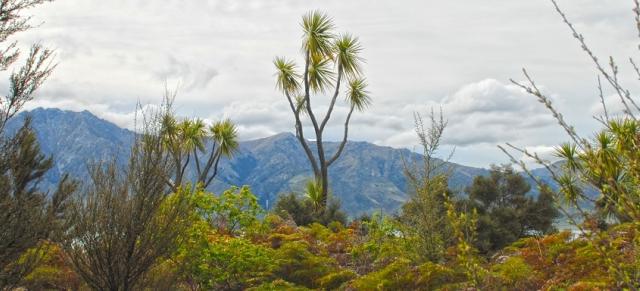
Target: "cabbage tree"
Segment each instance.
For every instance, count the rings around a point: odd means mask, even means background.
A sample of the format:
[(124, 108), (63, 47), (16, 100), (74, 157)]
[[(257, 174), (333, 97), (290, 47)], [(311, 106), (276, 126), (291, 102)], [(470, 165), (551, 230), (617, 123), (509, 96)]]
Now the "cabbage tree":
[[(340, 156), (344, 149), (348, 136), (349, 124), (354, 111), (363, 111), (370, 105), (371, 99), (366, 89), (367, 84), (362, 72), (363, 59), (360, 55), (362, 48), (358, 38), (348, 33), (338, 35), (334, 33), (335, 27), (331, 18), (325, 14), (314, 10), (304, 15), (301, 25), (303, 29), (302, 47), (303, 63), (302, 73), (294, 61), (281, 57), (275, 57), (274, 62), (276, 69), (276, 85), (286, 98), (294, 117), (296, 137), (302, 146), (312, 168), (316, 182), (320, 187), (320, 206), (323, 210), (327, 204), (327, 195), (329, 186), (328, 175), (328, 169)], [(348, 108), (348, 112), (344, 120), (344, 127), (341, 141), (336, 151), (332, 153), (327, 153), (323, 144), (325, 130), (335, 108), (338, 98), (342, 95)], [(313, 108), (312, 102), (323, 96), (327, 96), (329, 104), (324, 115), (319, 115), (320, 108)], [(310, 144), (310, 140), (305, 139), (304, 126), (311, 126), (316, 148), (314, 150)], [(311, 124), (302, 124), (306, 120)]]

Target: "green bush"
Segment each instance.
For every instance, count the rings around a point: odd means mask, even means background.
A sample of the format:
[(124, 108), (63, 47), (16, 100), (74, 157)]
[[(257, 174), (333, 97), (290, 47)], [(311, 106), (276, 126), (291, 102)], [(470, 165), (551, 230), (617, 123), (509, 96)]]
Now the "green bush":
[(493, 272), (508, 286), (512, 286), (522, 288), (526, 288), (530, 284), (530, 280), (533, 276), (534, 270), (520, 257), (509, 257), (501, 263), (493, 266), (491, 270)]
[(216, 237), (211, 239), (205, 247), (193, 251), (183, 259), (189, 270), (193, 280), (206, 289), (242, 289), (260, 284), (269, 278), (276, 267), (276, 263), (273, 259), (275, 253), (272, 249), (256, 244), (241, 238), (225, 237)]
[(322, 289), (329, 290), (333, 290), (337, 289), (345, 283), (357, 277), (356, 273), (350, 270), (344, 270), (329, 274), (323, 277), (318, 280), (319, 285)]
[(275, 251), (275, 257), (278, 264), (278, 267), (275, 273), (278, 277), (290, 282), (305, 286), (309, 288), (317, 288), (319, 279), (333, 272), (337, 269), (337, 265), (334, 259), (327, 257), (319, 256), (314, 254), (309, 251), (309, 244), (302, 241), (295, 241), (293, 242), (286, 242)]
[(418, 276), (415, 284), (421, 289), (426, 290), (434, 290), (456, 283), (461, 283), (466, 281), (465, 275), (457, 272), (450, 268), (442, 264), (438, 264), (430, 262), (418, 266)]
[(302, 291), (311, 290), (309, 289), (304, 287), (298, 286), (292, 283), (280, 279), (270, 282), (264, 283), (258, 286), (246, 289), (248, 291), (271, 291), (275, 290), (292, 291)]
[(358, 290), (415, 290), (416, 288), (415, 282), (417, 278), (409, 260), (403, 259), (398, 259), (398, 260), (388, 265), (382, 269), (368, 274), (357, 279), (352, 282), (348, 287)]
[(291, 218), (298, 226), (306, 226), (316, 222), (326, 226), (335, 221), (339, 222), (344, 225), (346, 224), (347, 216), (344, 212), (340, 210), (340, 203), (334, 199), (330, 199), (329, 202), (324, 211), (318, 211), (311, 200), (306, 197), (299, 198), (293, 192), (279, 197), (274, 210), (275, 213), (285, 219)]

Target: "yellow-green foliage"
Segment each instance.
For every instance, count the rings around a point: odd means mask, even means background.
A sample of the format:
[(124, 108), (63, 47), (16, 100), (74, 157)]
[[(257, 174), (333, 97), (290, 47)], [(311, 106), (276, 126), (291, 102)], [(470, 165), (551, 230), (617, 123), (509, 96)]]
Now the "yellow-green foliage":
[(362, 227), (365, 234), (361, 241), (353, 246), (351, 250), (351, 254), (356, 265), (359, 273), (367, 273), (383, 267), (399, 258), (407, 258), (416, 257), (412, 243), (412, 237), (408, 236), (402, 232), (402, 226), (390, 217), (379, 214), (375, 214), (369, 222), (363, 223)]
[(327, 290), (334, 290), (338, 288), (345, 283), (357, 277), (357, 274), (351, 270), (343, 270), (333, 273), (331, 273), (319, 279), (318, 280), (318, 284), (320, 288)]
[(274, 255), (273, 250), (250, 242), (242, 238), (222, 237), (218, 237), (211, 240), (207, 248), (200, 250), (199, 256), (195, 258), (197, 265), (192, 274), (205, 288), (221, 288), (219, 286), (239, 288), (244, 288), (263, 281), (271, 275), (272, 270), (276, 268), (276, 264), (273, 259)]
[(240, 189), (234, 188), (224, 192), (220, 197), (197, 189), (190, 198), (193, 209), (191, 226), (185, 235), (186, 237), (174, 259), (186, 280), (192, 281), (202, 288), (211, 289), (227, 288), (236, 289), (257, 285), (266, 280), (275, 268), (274, 252), (271, 248), (251, 241), (241, 236), (247, 229), (252, 229), (260, 223), (257, 217), (261, 210), (257, 204), (257, 199), (246, 186)]
[(445, 201), (447, 212), (447, 216), (452, 229), (453, 236), (456, 240), (456, 244), (454, 249), (456, 265), (463, 270), (467, 277), (471, 286), (476, 288), (482, 286), (482, 281), (486, 271), (482, 265), (476, 249), (469, 243), (474, 240), (476, 236), (476, 228), (478, 219), (478, 215), (475, 209), (470, 213), (460, 213), (456, 210), (452, 201), (447, 197)]
[(435, 290), (441, 288), (445, 288), (449, 286), (453, 286), (453, 284), (462, 283), (466, 281), (466, 279), (463, 273), (457, 272), (453, 269), (443, 264), (428, 262), (417, 267), (418, 275), (416, 279), (416, 285), (425, 290)]
[(337, 262), (331, 258), (316, 255), (310, 252), (308, 242), (297, 241), (295, 242), (286, 242), (275, 251), (275, 258), (278, 264), (278, 267), (275, 273), (278, 277), (288, 281), (311, 288), (319, 287), (319, 279), (337, 270)]
[(216, 229), (218, 233), (225, 233), (230, 234), (244, 228), (249, 227), (259, 222), (257, 216), (263, 212), (258, 203), (256, 197), (246, 186), (241, 188), (234, 187), (225, 191), (218, 197), (207, 193), (202, 197), (198, 206), (198, 211), (201, 217), (208, 221)]
[(139, 286), (146, 291), (159, 290), (167, 290), (184, 291), (189, 290), (188, 286), (181, 279), (181, 275), (178, 264), (172, 259), (160, 260), (142, 279), (142, 281)]
[(292, 283), (285, 281), (281, 279), (278, 279), (271, 282), (264, 283), (258, 286), (246, 289), (248, 291), (272, 291), (276, 290), (289, 291), (303, 291), (310, 290), (308, 288), (296, 285)]
[(415, 275), (411, 267), (411, 262), (406, 259), (399, 259), (380, 270), (370, 273), (355, 280), (349, 286), (357, 290), (415, 290)]
[(382, 269), (368, 274), (353, 281), (349, 286), (357, 290), (415, 290), (416, 288), (415, 282), (416, 278), (415, 272), (412, 268), (410, 260), (404, 259), (398, 259), (398, 260), (388, 265)]
[(520, 257), (508, 257), (502, 263), (494, 265), (491, 270), (505, 285), (512, 286), (518, 289), (528, 289), (525, 287), (530, 287), (532, 279), (535, 275), (533, 269)]
[[(600, 194), (593, 205), (596, 209), (595, 213), (581, 213), (590, 234), (585, 237), (594, 252), (589, 254), (601, 258), (600, 264), (604, 265), (618, 287), (636, 289), (640, 288), (640, 258), (637, 254), (640, 250), (640, 243), (637, 233), (639, 228), (640, 216), (640, 153), (638, 149), (640, 142), (640, 122), (630, 114), (619, 119), (607, 118), (604, 122), (605, 127), (590, 140), (574, 140), (575, 144), (566, 143), (559, 147), (556, 154), (565, 160), (562, 173), (556, 179), (560, 187), (560, 192), (567, 203), (579, 209), (582, 203), (591, 203), (591, 199), (585, 199), (583, 185), (586, 184), (598, 190)], [(602, 226), (608, 221), (626, 223), (626, 229), (603, 232), (600, 228), (590, 227), (590, 220), (593, 215), (599, 220), (598, 225)], [(620, 245), (625, 245), (621, 252)]]
[(270, 244), (272, 248), (277, 249), (283, 244), (289, 242), (300, 241), (304, 240), (304, 234), (298, 230), (301, 230), (294, 225), (288, 223), (277, 216), (273, 215), (267, 217), (270, 230), (267, 236), (267, 240)]
[[(259, 216), (260, 209), (251, 205), (256, 201), (250, 191), (233, 189), (220, 198), (200, 190), (181, 193), (187, 200), (192, 210), (184, 220), (190, 226), (182, 237), (179, 249), (171, 258), (160, 260), (141, 282), (139, 288), (146, 290), (187, 290), (192, 288), (208, 290), (310, 290), (462, 290), (472, 288), (487, 290), (605, 290), (621, 288), (621, 277), (626, 276), (632, 282), (638, 271), (636, 248), (639, 238), (640, 224), (634, 222), (614, 226), (605, 232), (586, 224), (592, 231), (589, 240), (584, 237), (575, 238), (568, 232), (522, 239), (505, 248), (489, 261), (479, 257), (470, 242), (474, 237), (475, 213), (459, 213), (450, 201), (446, 201), (447, 215), (456, 244), (450, 247), (442, 260), (424, 262), (412, 244), (414, 239), (391, 217), (376, 214), (369, 222), (357, 222), (346, 227), (339, 223), (331, 223), (326, 227), (316, 222), (303, 228), (276, 215)], [(40, 289), (50, 286), (73, 289), (82, 287), (80, 279), (66, 263), (63, 251), (52, 245), (43, 249), (43, 264), (27, 277), (23, 286)]]
[(456, 290), (461, 287), (463, 283), (467, 282), (465, 274), (457, 271), (443, 264), (428, 262), (419, 266), (415, 266), (410, 260), (404, 259), (398, 259), (398, 260), (377, 271), (372, 272), (349, 283), (349, 287), (359, 290)]
[[(492, 274), (499, 279), (501, 286), (515, 286), (522, 289), (543, 289), (566, 288), (570, 290), (606, 290), (620, 288), (624, 281), (619, 280), (620, 274), (616, 272), (621, 270), (632, 278), (638, 268), (633, 240), (637, 231), (635, 224), (623, 224), (606, 231), (591, 234), (596, 238), (587, 239), (583, 237), (573, 239), (571, 233), (563, 232), (538, 238), (533, 237), (520, 240), (504, 251), (507, 258), (500, 260), (491, 267)], [(611, 269), (612, 264), (617, 266)]]
[(271, 248), (257, 244), (243, 238), (211, 234), (206, 240), (185, 247), (175, 259), (180, 263), (180, 268), (187, 278), (206, 288), (219, 288), (223, 286), (227, 288), (244, 288), (258, 284), (269, 278), (276, 267), (276, 263), (274, 259), (274, 252)]
[(40, 264), (28, 275), (24, 279), (21, 285), (30, 289), (36, 290), (40, 290), (48, 288), (53, 289), (55, 288), (63, 290), (77, 290), (83, 285), (79, 276), (74, 271), (71, 265), (67, 262), (64, 251), (58, 246), (52, 243), (44, 242), (36, 249), (29, 250), (28, 253), (32, 253), (39, 252)]
[(313, 223), (307, 227), (307, 231), (309, 235), (310, 235), (315, 239), (324, 241), (328, 239), (328, 238), (331, 234), (331, 230), (318, 223)]

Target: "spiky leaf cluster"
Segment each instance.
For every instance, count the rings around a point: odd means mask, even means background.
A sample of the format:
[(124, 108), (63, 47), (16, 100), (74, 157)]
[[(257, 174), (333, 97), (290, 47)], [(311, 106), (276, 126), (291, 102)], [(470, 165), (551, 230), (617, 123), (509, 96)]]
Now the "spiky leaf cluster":
[[(365, 60), (361, 57), (362, 47), (358, 38), (348, 33), (338, 35), (333, 32), (335, 27), (331, 18), (325, 14), (317, 11), (313, 11), (305, 15), (301, 24), (304, 32), (302, 47), (305, 58), (308, 86), (310, 90), (316, 93), (326, 91), (337, 86), (337, 82), (345, 81), (343, 74), (348, 82), (362, 79), (362, 64)], [(302, 95), (303, 74), (297, 71), (298, 67), (294, 61), (281, 57), (276, 57), (273, 62), (276, 69), (276, 81), (277, 89), (293, 98)], [(363, 91), (367, 83), (361, 82), (364, 87), (357, 87)]]

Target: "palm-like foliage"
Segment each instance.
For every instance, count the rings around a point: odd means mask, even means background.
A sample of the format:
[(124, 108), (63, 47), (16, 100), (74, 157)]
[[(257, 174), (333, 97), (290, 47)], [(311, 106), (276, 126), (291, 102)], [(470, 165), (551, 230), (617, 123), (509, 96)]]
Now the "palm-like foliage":
[(305, 108), (306, 101), (304, 97), (304, 96), (299, 95), (295, 97), (295, 111), (299, 112), (300, 115), (303, 116), (307, 113), (306, 112), (305, 110), (301, 110)]
[(352, 79), (358, 77), (362, 72), (361, 64), (363, 60), (359, 55), (362, 50), (362, 47), (357, 37), (355, 37), (350, 34), (342, 34), (335, 42), (334, 50), (335, 50), (337, 65), (348, 77)]
[(173, 115), (166, 114), (162, 116), (161, 123), (160, 128), (161, 126), (161, 133), (163, 137), (162, 142), (165, 147), (173, 147), (172, 143), (173, 139), (177, 137), (178, 133), (178, 122)]
[(306, 185), (305, 194), (309, 200), (310, 200), (314, 207), (314, 210), (317, 211), (321, 209), (322, 205), (322, 187), (318, 182), (314, 180), (309, 180)]
[(315, 92), (325, 92), (332, 85), (335, 80), (334, 74), (332, 70), (333, 61), (328, 57), (321, 54), (313, 54), (310, 58), (308, 72), (309, 88)]
[[(554, 180), (560, 184), (560, 190), (570, 205), (578, 211), (584, 221), (593, 221), (594, 213), (598, 219), (597, 227), (603, 227), (612, 222), (631, 222), (635, 225), (630, 239), (633, 243), (626, 247), (629, 253), (637, 254), (640, 249), (640, 240), (638, 234), (638, 221), (640, 221), (640, 192), (637, 187), (640, 183), (640, 133), (637, 113), (640, 108), (628, 88), (619, 81), (625, 79), (619, 75), (622, 71), (613, 57), (608, 58), (609, 62), (605, 65), (590, 48), (585, 38), (576, 28), (559, 6), (556, 0), (551, 0), (556, 11), (584, 52), (591, 61), (598, 74), (598, 92), (604, 115), (595, 117), (605, 128), (593, 138), (584, 138), (577, 133), (574, 127), (567, 123), (562, 115), (553, 105), (550, 98), (542, 92), (527, 71), (523, 70), (527, 83), (511, 81), (534, 97), (545, 106), (572, 140), (571, 144), (562, 145), (557, 150), (557, 155), (567, 161), (559, 170), (537, 155), (511, 145), (509, 147), (522, 153), (546, 168)], [(635, 255), (631, 262), (620, 263), (609, 258), (608, 252), (613, 251), (613, 246), (608, 239), (602, 241), (600, 236), (605, 233), (593, 228), (594, 224), (583, 224), (573, 219), (573, 216), (565, 212), (570, 222), (580, 230), (583, 236), (605, 260), (603, 260), (609, 272), (615, 276), (616, 288), (635, 290), (640, 289), (640, 262)], [(603, 84), (608, 84), (614, 93), (623, 109), (622, 113), (613, 118), (608, 109), (604, 96)], [(635, 26), (640, 27), (640, 1), (634, 1)], [(595, 199), (584, 194), (582, 190), (586, 186), (599, 192)], [(518, 163), (533, 177), (523, 161), (519, 161), (504, 148), (502, 149), (513, 161)], [(634, 59), (629, 58), (634, 73), (633, 79), (640, 77), (640, 71)], [(598, 212), (593, 213), (582, 206), (593, 204)]]
[(238, 135), (236, 126), (228, 119), (226, 119), (215, 123), (210, 127), (210, 131), (212, 135), (213, 141), (217, 143), (219, 147), (220, 154), (230, 158), (237, 150), (239, 145), (238, 140)]
[[(229, 119), (217, 122), (207, 127), (204, 121), (200, 119), (191, 120), (187, 119), (179, 121), (168, 111), (162, 116), (161, 123), (161, 130), (163, 146), (172, 158), (175, 165), (174, 169), (173, 177), (166, 179), (167, 183), (175, 190), (182, 185), (188, 168), (192, 161), (195, 163), (195, 179), (197, 183), (201, 183), (206, 188), (217, 174), (218, 165), (220, 160), (223, 156), (229, 158), (233, 157), (239, 146), (237, 128)], [(210, 149), (206, 150), (207, 144), (210, 144)], [(206, 158), (201, 161), (202, 156)], [(195, 186), (196, 182), (191, 184)]]
[(173, 178), (173, 182), (169, 182), (174, 188), (181, 184), (185, 174), (186, 169), (190, 162), (192, 152), (200, 151), (204, 151), (204, 144), (203, 140), (205, 132), (205, 126), (203, 121), (199, 120), (186, 120), (178, 121), (173, 115), (167, 114), (163, 114), (161, 121), (161, 126), (162, 142), (163, 146), (172, 157), (175, 164)]
[(335, 27), (331, 18), (327, 15), (318, 11), (312, 11), (303, 16), (302, 27), (304, 31), (304, 36), (302, 48), (305, 53), (314, 54), (318, 54), (326, 56), (331, 56), (333, 51), (333, 41), (335, 36), (333, 32)]
[[(357, 37), (347, 34), (337, 35), (333, 32), (335, 27), (331, 18), (325, 14), (317, 11), (313, 11), (304, 15), (301, 25), (303, 29), (302, 49), (304, 58), (304, 69), (301, 75), (297, 72), (295, 62), (279, 57), (275, 58), (273, 63), (276, 68), (276, 86), (286, 97), (295, 119), (295, 125), (296, 135), (303, 148), (312, 168), (321, 193), (321, 200), (320, 205), (323, 209), (327, 205), (328, 183), (328, 167), (339, 158), (347, 141), (349, 124), (353, 110), (363, 111), (371, 102), (369, 94), (366, 90), (366, 83), (362, 77), (362, 65), (363, 60), (360, 56), (362, 47)], [(349, 112), (345, 120), (343, 138), (337, 151), (331, 156), (326, 155), (323, 144), (323, 133), (334, 109), (341, 90), (341, 85), (345, 79), (349, 81), (349, 86), (346, 96)], [(332, 90), (328, 108), (323, 118), (318, 118), (312, 107), (311, 100), (311, 94), (326, 93)], [(304, 135), (302, 120), (302, 115), (307, 116), (311, 124), (315, 138), (317, 154), (313, 153)]]
[(273, 62), (274, 66), (277, 68), (276, 79), (276, 85), (279, 90), (291, 96), (295, 96), (300, 89), (300, 81), (301, 76), (296, 72), (296, 66), (295, 62), (280, 57), (276, 57)]
[(567, 166), (572, 170), (577, 170), (579, 166), (578, 162), (577, 161), (578, 156), (577, 147), (573, 144), (567, 143), (565, 143), (556, 148), (555, 156), (565, 160), (567, 162)]
[(585, 184), (591, 185), (600, 191), (603, 195), (596, 201), (596, 206), (605, 217), (613, 217), (623, 221), (631, 219), (640, 219), (639, 193), (634, 185), (640, 180), (640, 155), (636, 153), (640, 134), (640, 128), (637, 121), (627, 119), (609, 121), (607, 128), (595, 135), (591, 143), (579, 152), (575, 144), (564, 144), (556, 149), (556, 155), (566, 161), (563, 172), (557, 175), (557, 181), (560, 186), (560, 190), (566, 200), (574, 203), (581, 200), (592, 200), (586, 197), (582, 189)]
[(367, 85), (366, 80), (359, 78), (350, 81), (347, 95), (347, 99), (351, 106), (356, 109), (360, 111), (364, 111), (371, 103), (371, 98), (368, 91), (366, 89)]
[(204, 151), (204, 145), (203, 138), (205, 134), (205, 126), (204, 122), (200, 118), (195, 120), (185, 120), (180, 123), (180, 130), (181, 138), (183, 142), (183, 147), (186, 152), (190, 152), (196, 149), (200, 151)]

